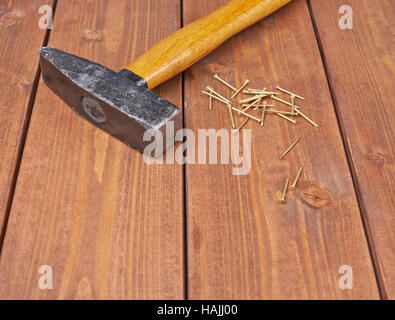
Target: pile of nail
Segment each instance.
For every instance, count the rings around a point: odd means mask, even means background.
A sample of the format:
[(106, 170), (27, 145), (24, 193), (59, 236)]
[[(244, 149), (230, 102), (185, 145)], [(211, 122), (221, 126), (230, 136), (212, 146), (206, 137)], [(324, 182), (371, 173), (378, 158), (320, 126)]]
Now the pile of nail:
[[(230, 99), (226, 98), (209, 86), (205, 87), (207, 91), (202, 91), (205, 95), (209, 96), (209, 110), (213, 110), (213, 99), (223, 103), (228, 110), (232, 129), (232, 133), (237, 133), (251, 119), (263, 126), (265, 120), (266, 114), (274, 114), (284, 119), (293, 124), (297, 123), (296, 118), (300, 116), (314, 126), (319, 127), (316, 123), (299, 110), (302, 107), (296, 104), (296, 99), (305, 100), (302, 96), (293, 93), (276, 85), (277, 92), (271, 91), (266, 88), (262, 89), (256, 89), (246, 88), (250, 80), (245, 80), (244, 84), (238, 89), (233, 86), (215, 74), (213, 78), (230, 88), (234, 92)], [(276, 109), (276, 105), (267, 103), (267, 99), (271, 99), (287, 106), (287, 110)], [(300, 137), (297, 137), (285, 151), (279, 157), (281, 161), (285, 156), (297, 143)], [(300, 166), (297, 175), (289, 189), (294, 190), (304, 166)], [(285, 204), (285, 199), (288, 188), (289, 179), (287, 177), (282, 194), (281, 202)], [(285, 100), (279, 97), (280, 93), (288, 95), (291, 101)], [(236, 102), (235, 98), (242, 93), (248, 96)], [(237, 114), (240, 118), (240, 123), (236, 126), (236, 118), (233, 114)], [(258, 115), (253, 115), (254, 110), (258, 112)]]
[[(257, 122), (262, 126), (264, 125), (265, 115), (268, 113), (274, 114), (296, 125), (296, 119), (290, 118), (300, 116), (316, 127), (319, 126), (303, 113), (300, 111), (301, 107), (295, 104), (295, 99), (305, 100), (304, 98), (278, 86), (276, 88), (277, 90), (290, 96), (290, 101), (287, 101), (278, 97), (279, 92), (268, 91), (267, 88), (261, 89), (244, 89), (250, 83), (247, 79), (239, 89), (237, 89), (221, 78), (216, 74), (214, 78), (233, 90), (234, 94), (229, 99), (215, 91), (212, 87), (208, 86), (206, 87), (207, 91), (203, 91), (201, 92), (209, 96), (209, 109), (212, 110), (213, 103), (213, 99), (222, 102), (228, 109), (232, 128), (238, 131), (251, 119)], [(288, 110), (280, 110), (275, 108), (275, 105), (267, 103), (266, 98), (270, 98), (291, 108)], [(247, 118), (236, 128), (236, 123), (234, 113), (238, 114), (241, 117)], [(236, 104), (234, 100), (241, 92), (251, 96), (240, 100)], [(258, 118), (249, 112), (251, 111), (256, 111), (261, 109), (262, 110)], [(239, 108), (235, 108), (235, 103), (238, 107)]]

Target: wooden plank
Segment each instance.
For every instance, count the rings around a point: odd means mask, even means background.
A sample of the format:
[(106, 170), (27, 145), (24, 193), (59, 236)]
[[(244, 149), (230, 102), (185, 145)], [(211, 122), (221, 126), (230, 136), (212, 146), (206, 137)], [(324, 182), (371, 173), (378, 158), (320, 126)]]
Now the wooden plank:
[[(0, 298), (55, 299), (135, 299), (139, 298), (162, 299), (183, 298), (183, 190), (182, 167), (167, 165), (147, 165), (140, 154), (79, 117), (40, 81), (38, 91), (20, 170), (0, 264)], [(180, 27), (180, 1), (168, 0), (165, 5), (157, 0), (124, 0), (76, 1), (58, 0), (57, 14), (49, 45), (96, 61), (115, 70), (119, 70), (153, 44)], [(177, 77), (159, 88), (157, 93), (177, 105), (182, 105), (181, 78)], [(38, 285), (41, 275), (38, 271), (42, 265), (51, 266), (53, 271), (53, 290), (41, 290)]]
[(395, 62), (393, 53), (395, 48), (393, 40), (394, 31), (395, 7), (393, 1), (368, 0), (352, 0), (347, 2), (353, 10), (353, 30), (342, 30), (337, 26), (341, 15), (337, 12), (344, 3), (339, 1), (312, 0), (311, 4), (312, 12), (317, 25), (318, 33), (324, 52), (329, 80), (332, 87), (336, 105), (350, 158), (360, 194), (361, 205), (377, 266), (377, 272), (384, 298), (395, 299), (395, 219), (394, 215), (395, 199), (393, 188), (395, 184), (395, 163), (394, 159), (395, 132), (394, 128), (395, 118), (395, 101), (393, 92)]
[[(245, 127), (252, 129), (252, 168), (248, 175), (232, 176), (233, 165), (186, 165), (186, 176), (188, 251), (188, 297), (192, 299), (374, 299), (380, 298), (355, 193), (318, 47), (315, 38), (306, 1), (294, 1), (276, 13), (233, 38), (185, 73), (185, 125), (196, 133), (198, 128), (230, 128), (228, 111), (221, 103), (215, 104), (212, 112), (208, 112), (208, 98), (200, 93), (209, 84), (229, 98), (232, 91), (212, 78), (216, 72), (236, 87), (241, 86), (246, 78), (251, 81), (250, 87), (273, 89), (279, 85), (305, 97), (303, 111), (320, 124), (318, 129), (299, 117), (297, 125), (290, 124), (282, 118), (268, 115), (263, 128), (251, 120)], [(210, 12), (225, 1), (204, 0), (198, 2), (184, 1), (184, 22), (188, 23)], [(280, 204), (279, 199), (286, 177), (294, 178), (299, 165), (304, 165), (304, 170), (296, 190), (289, 193), (286, 204)], [(341, 275), (337, 272), (342, 265), (350, 265), (353, 271), (353, 290), (341, 290), (338, 285)], [(302, 137), (294, 150), (282, 161), (277, 158), (296, 136)]]
[(8, 207), (13, 187), (14, 176), (18, 161), (23, 136), (29, 113), (28, 104), (30, 96), (35, 89), (34, 84), (38, 71), (38, 64), (37, 53), (47, 32), (39, 28), (40, 15), (38, 11), (41, 5), (49, 5), (52, 1), (35, 1), (13, 0), (8, 1), (0, 0), (0, 41), (1, 45), (0, 56), (0, 86), (1, 90), (0, 99), (0, 158), (1, 162), (0, 171), (0, 230), (3, 230)]

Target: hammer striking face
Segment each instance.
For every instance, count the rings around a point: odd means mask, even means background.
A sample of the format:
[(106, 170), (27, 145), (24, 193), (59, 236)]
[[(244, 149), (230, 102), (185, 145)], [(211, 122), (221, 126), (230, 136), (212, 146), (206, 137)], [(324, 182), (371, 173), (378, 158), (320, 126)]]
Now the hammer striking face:
[[(174, 130), (180, 129), (182, 123), (181, 113), (179, 109), (150, 90), (183, 71), (216, 48), (233, 35), (255, 23), (285, 5), (292, 0), (231, 0), (208, 16), (194, 22), (176, 32), (160, 42), (138, 58), (119, 73), (113, 71), (100, 65), (50, 47), (42, 48), (40, 54), (40, 60), (43, 77), (48, 86), (78, 113), (86, 119), (137, 150), (142, 151), (152, 141), (144, 141), (143, 136), (146, 130), (158, 130), (165, 134), (166, 121), (174, 121)], [(165, 136), (163, 151), (174, 144), (174, 138)]]
[(147, 88), (146, 81), (127, 69), (117, 73), (105, 67), (87, 60), (50, 47), (45, 47), (40, 50), (40, 61), (44, 82), (75, 111), (86, 119), (120, 140), (138, 150), (143, 151), (145, 147), (151, 141), (142, 141), (145, 130), (160, 130), (164, 134), (166, 121), (173, 121), (176, 129), (181, 127), (182, 122), (181, 111), (176, 107)]

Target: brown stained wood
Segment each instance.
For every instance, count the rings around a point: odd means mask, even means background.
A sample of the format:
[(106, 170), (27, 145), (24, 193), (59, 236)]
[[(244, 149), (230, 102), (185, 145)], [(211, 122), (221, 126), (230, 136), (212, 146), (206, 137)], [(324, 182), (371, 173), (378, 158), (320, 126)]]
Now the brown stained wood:
[[(147, 165), (140, 154), (79, 117), (40, 81), (17, 184), (0, 264), (0, 299), (134, 299), (139, 298), (162, 299), (182, 299), (184, 294), (183, 253), (183, 194), (182, 167), (169, 165)], [(180, 27), (180, 1), (168, 0), (164, 6), (157, 0), (129, 0), (73, 1), (59, 0), (56, 17), (49, 45), (87, 58), (117, 70), (154, 44)], [(181, 93), (180, 76), (158, 88), (157, 92), (176, 105), (181, 106)], [(53, 290), (42, 290), (37, 286), (41, 275), (37, 272), (42, 265), (53, 266)]]
[(149, 88), (154, 88), (183, 71), (208, 54), (230, 37), (279, 9), (292, 0), (229, 0), (223, 6), (212, 12), (208, 15), (186, 26), (160, 42), (152, 48), (139, 57), (126, 68), (144, 78), (147, 82)]
[(36, 75), (38, 71), (38, 51), (45, 37), (46, 30), (41, 30), (38, 23), (41, 16), (38, 11), (41, 5), (51, 4), (51, 1), (34, 1), (16, 0), (6, 1), (2, 0), (0, 4), (0, 86), (1, 90), (0, 99), (0, 221), (0, 230), (2, 230), (9, 200), (11, 196), (13, 181), (18, 160), (28, 108), (29, 98), (32, 92)]
[[(213, 111), (208, 112), (208, 98), (200, 93), (208, 85), (228, 97), (232, 94), (231, 90), (212, 78), (215, 73), (235, 87), (240, 87), (246, 78), (251, 81), (249, 87), (274, 89), (278, 85), (305, 97), (302, 110), (320, 125), (317, 129), (302, 118), (294, 125), (273, 114), (266, 114), (264, 127), (250, 120), (245, 126), (252, 130), (252, 171), (246, 176), (232, 176), (233, 165), (186, 165), (186, 176), (188, 251), (188, 297), (192, 299), (309, 299), (379, 299), (378, 290), (357, 201), (320, 55), (315, 38), (306, 1), (296, 0), (274, 14), (231, 39), (213, 53), (195, 65), (185, 73), (185, 126), (196, 132), (198, 128), (230, 128), (228, 111), (221, 103), (213, 102)], [(223, 1), (184, 1), (184, 22), (188, 23), (216, 9)], [(287, 194), (286, 204), (280, 204), (281, 191), (286, 177), (294, 177), (300, 165), (305, 166), (296, 190)], [(353, 270), (353, 290), (341, 290), (338, 285), (340, 275), (337, 270), (343, 265), (350, 265)], [(278, 155), (298, 136), (302, 138), (285, 160), (279, 160)]]
[(352, 30), (341, 30), (337, 25), (341, 15), (337, 12), (344, 1), (311, 0), (311, 5), (313, 16), (316, 22), (319, 36), (323, 48), (330, 83), (333, 89), (337, 109), (350, 155), (350, 159), (359, 189), (361, 204), (371, 242), (371, 246), (377, 265), (377, 272), (384, 298), (395, 299), (395, 195), (394, 191), (395, 179), (395, 133), (394, 126), (395, 122), (394, 75), (395, 68), (394, 49), (394, 32), (395, 6), (393, 1), (367, 0), (351, 0), (346, 3), (352, 7), (354, 16), (354, 25)]

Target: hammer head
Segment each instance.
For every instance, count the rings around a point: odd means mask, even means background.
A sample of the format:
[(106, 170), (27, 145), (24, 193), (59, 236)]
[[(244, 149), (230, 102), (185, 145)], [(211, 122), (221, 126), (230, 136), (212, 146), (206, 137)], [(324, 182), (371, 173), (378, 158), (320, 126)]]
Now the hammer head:
[[(40, 63), (44, 81), (52, 90), (76, 112), (89, 121), (130, 146), (142, 152), (151, 141), (144, 141), (143, 137), (146, 130), (160, 130), (165, 137), (166, 121), (174, 121), (174, 129), (181, 128), (182, 122), (181, 111), (175, 106), (148, 89), (144, 79), (127, 70), (123, 70), (118, 73), (101, 65), (50, 47), (45, 47), (40, 50)], [(166, 142), (163, 150), (173, 144), (175, 140)]]

